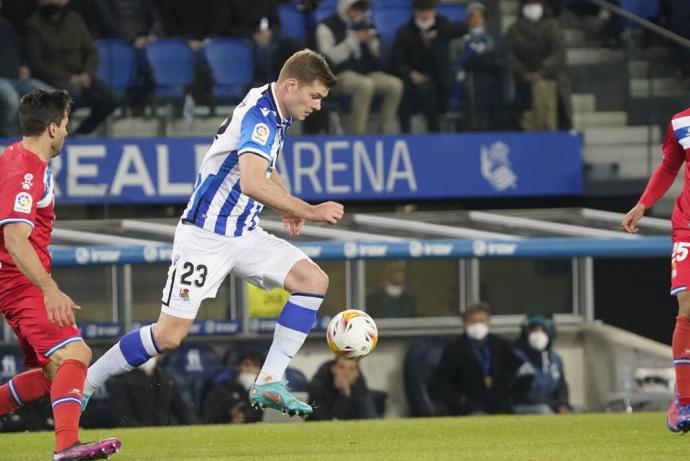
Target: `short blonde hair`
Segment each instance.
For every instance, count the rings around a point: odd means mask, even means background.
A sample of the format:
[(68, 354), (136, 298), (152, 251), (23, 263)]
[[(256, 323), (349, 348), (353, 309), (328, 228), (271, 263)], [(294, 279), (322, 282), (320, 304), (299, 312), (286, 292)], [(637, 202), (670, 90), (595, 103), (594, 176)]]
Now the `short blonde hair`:
[(320, 54), (310, 49), (304, 49), (295, 53), (286, 61), (281, 70), (279, 76), (279, 81), (284, 81), (291, 78), (295, 79), (301, 84), (309, 84), (317, 80), (330, 89), (334, 87), (337, 80), (324, 57)]

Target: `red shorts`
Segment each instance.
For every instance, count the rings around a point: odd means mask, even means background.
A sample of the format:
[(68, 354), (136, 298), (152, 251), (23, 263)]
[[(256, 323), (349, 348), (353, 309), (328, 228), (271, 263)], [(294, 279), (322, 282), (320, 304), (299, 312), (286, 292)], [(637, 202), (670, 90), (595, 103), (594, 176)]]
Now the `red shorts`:
[(71, 342), (82, 341), (80, 331), (75, 325), (60, 327), (48, 320), (42, 291), (25, 279), (19, 282), (15, 278), (15, 285), (9, 289), (7, 283), (0, 284), (0, 312), (15, 333), (24, 354), (24, 363), (27, 368), (42, 367), (50, 361), (51, 354)]

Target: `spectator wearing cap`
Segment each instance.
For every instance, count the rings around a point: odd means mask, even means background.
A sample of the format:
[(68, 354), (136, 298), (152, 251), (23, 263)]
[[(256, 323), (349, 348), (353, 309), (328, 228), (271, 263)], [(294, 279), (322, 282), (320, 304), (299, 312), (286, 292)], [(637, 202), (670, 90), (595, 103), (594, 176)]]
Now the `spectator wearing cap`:
[(403, 90), (402, 81), (393, 75), (383, 72), (383, 62), (381, 58), (381, 44), (374, 26), (370, 18), (368, 2), (363, 0), (339, 0), (336, 12), (316, 26), (316, 40), (318, 51), (324, 55), (329, 62), (338, 79), (338, 84), (335, 89), (335, 93), (345, 94), (352, 97), (349, 119), (349, 133), (360, 134), (366, 132), (373, 99), (375, 95), (381, 95), (380, 114), (376, 131), (381, 132), (392, 132)]
[(528, 365), (514, 352), (510, 342), (500, 336), (490, 333), (490, 322), (491, 312), (488, 304), (478, 303), (467, 308), (464, 314), (464, 333), (451, 342), (444, 348), (441, 360), (432, 377), (431, 384), (431, 396), (446, 406), (451, 415), (467, 415), (513, 413), (513, 395), (519, 395), (527, 389), (532, 379)]
[(556, 334), (556, 328), (552, 319), (542, 314), (530, 314), (525, 318), (521, 330), (521, 334), (514, 344), (516, 354), (532, 366), (533, 377), (530, 387), (524, 394), (516, 398), (515, 412), (522, 414), (561, 414), (570, 412), (569, 393), (565, 377), (562, 358), (552, 349)]
[(421, 110), (424, 115), (428, 131), (437, 133), (440, 129), (439, 115), (446, 111), (446, 104), (453, 78), (453, 70), (450, 58), (450, 43), (453, 38), (459, 38), (467, 31), (463, 23), (454, 23), (436, 11), (437, 0), (412, 0), (413, 17), (397, 31), (391, 53), (391, 61), (393, 72), (404, 82), (404, 92), (399, 111), (400, 124), (402, 132), (410, 132), (410, 119), (415, 111)]

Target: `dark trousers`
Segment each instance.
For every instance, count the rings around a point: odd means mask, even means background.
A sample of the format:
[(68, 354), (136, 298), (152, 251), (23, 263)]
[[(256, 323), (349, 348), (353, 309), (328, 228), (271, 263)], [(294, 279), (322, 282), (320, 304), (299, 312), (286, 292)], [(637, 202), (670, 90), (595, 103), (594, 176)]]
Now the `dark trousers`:
[(66, 89), (74, 100), (75, 104), (75, 108), (86, 107), (90, 107), (90, 114), (79, 126), (74, 132), (76, 134), (88, 134), (94, 131), (115, 109), (118, 105), (118, 101), (116, 97), (105, 83), (97, 78), (93, 78), (89, 88), (82, 88), (68, 81), (56, 82), (56, 87)]
[(415, 112), (420, 111), (424, 114), (428, 132), (436, 132), (440, 131), (439, 116), (443, 111), (440, 102), (438, 86), (431, 80), (418, 84), (413, 83), (408, 77), (404, 81), (404, 90), (402, 99), (399, 108), (399, 119), (402, 132), (409, 133), (411, 128), (411, 117)]

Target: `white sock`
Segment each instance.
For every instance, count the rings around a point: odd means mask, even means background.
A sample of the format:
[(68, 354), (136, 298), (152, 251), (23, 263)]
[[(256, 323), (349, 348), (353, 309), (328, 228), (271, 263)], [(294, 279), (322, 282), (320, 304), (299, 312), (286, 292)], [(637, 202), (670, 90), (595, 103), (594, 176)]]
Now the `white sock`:
[(311, 329), (316, 318), (316, 314), (323, 300), (323, 296), (313, 294), (293, 293), (288, 300), (278, 319), (274, 334), (274, 338), (263, 366), (256, 382), (260, 384), (281, 380), (291, 360), (297, 353), (303, 344)]
[(161, 354), (153, 336), (153, 325), (149, 325), (136, 330), (131, 331), (124, 336), (101, 357), (89, 367), (84, 386), (84, 394), (91, 395), (107, 381), (110, 377), (130, 371), (147, 361), (152, 357)]

